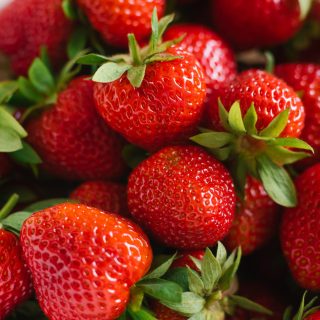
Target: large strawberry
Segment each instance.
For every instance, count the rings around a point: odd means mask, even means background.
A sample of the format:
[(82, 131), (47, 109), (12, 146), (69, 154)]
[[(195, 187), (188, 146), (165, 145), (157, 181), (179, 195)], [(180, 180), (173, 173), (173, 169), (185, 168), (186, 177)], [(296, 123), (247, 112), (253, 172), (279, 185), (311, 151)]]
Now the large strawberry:
[(5, 1), (4, 5), (0, 7), (0, 19), (1, 23), (0, 34), (0, 51), (2, 51), (10, 57), (14, 71), (19, 74), (25, 74), (32, 62), (40, 53), (41, 47), (47, 47), (49, 54), (56, 65), (65, 57), (65, 49), (68, 37), (71, 30), (71, 23), (64, 14), (62, 8), (62, 0), (22, 0), (14, 0), (12, 1)]
[(221, 34), (232, 44), (239, 49), (248, 49), (258, 47), (266, 47), (275, 45), (286, 41), (296, 33), (302, 25), (303, 21), (311, 6), (311, 1), (285, 0), (233, 0), (231, 3), (223, 0), (212, 0), (212, 7), (213, 21)]
[(5, 319), (8, 314), (13, 311), (16, 306), (31, 296), (32, 292), (32, 286), (31, 275), (22, 257), (22, 251), (18, 237), (12, 233), (2, 228), (7, 226), (4, 219), (5, 219), (15, 205), (18, 199), (17, 195), (13, 195), (6, 204), (0, 211), (0, 253), (1, 251), (0, 260), (0, 303), (1, 301), (0, 316), (1, 320)]
[(233, 80), (236, 75), (236, 62), (233, 53), (229, 47), (224, 41), (224, 40), (208, 28), (204, 26), (193, 24), (182, 24), (178, 25), (174, 25), (168, 29), (164, 36), (164, 40), (172, 40), (185, 35), (182, 41), (177, 45), (180, 49), (188, 51), (195, 55), (203, 68), (207, 87), (207, 100), (210, 99), (212, 92), (218, 90), (221, 86), (221, 85)]
[(265, 190), (274, 201), (285, 206), (294, 206), (296, 202), (294, 186), (283, 166), (294, 162), (309, 155), (304, 152), (295, 152), (288, 149), (290, 147), (313, 150), (308, 144), (296, 138), (301, 134), (304, 124), (305, 112), (302, 102), (295, 92), (286, 83), (265, 71), (252, 69), (241, 73), (231, 84), (226, 86), (218, 92), (209, 109), (211, 125), (215, 131), (201, 129), (202, 133), (192, 138), (193, 141), (208, 148), (218, 159), (228, 161), (230, 165), (240, 193), (244, 196), (244, 188), (247, 174), (252, 176), (262, 181)]
[(231, 250), (241, 246), (243, 253), (248, 255), (268, 242), (268, 241), (276, 231), (278, 219), (278, 207), (274, 201), (268, 196), (260, 182), (250, 177), (249, 176), (245, 188), (245, 195), (243, 200), (238, 197), (236, 214), (231, 228), (224, 242), (228, 249)]
[(93, 82), (85, 77), (80, 77), (75, 79), (69, 84), (65, 90), (58, 94), (57, 100), (54, 105), (29, 122), (27, 126), (27, 130), (29, 134), (28, 140), (40, 155), (43, 160), (44, 167), (52, 173), (66, 179), (99, 179), (116, 178), (122, 175), (124, 171), (124, 164), (121, 157), (121, 153), (123, 145), (122, 139), (108, 127), (103, 122), (99, 117), (94, 106), (93, 93)]
[(167, 145), (186, 139), (196, 128), (201, 118), (205, 96), (205, 82), (202, 68), (193, 55), (177, 48), (170, 48), (176, 41), (161, 43), (159, 41), (166, 27), (172, 20), (172, 16), (165, 17), (158, 23), (155, 11), (153, 17), (153, 32), (149, 46), (140, 50), (133, 35), (129, 35), (129, 40), (131, 56), (116, 55), (112, 58), (90, 55), (79, 61), (83, 63), (104, 63), (97, 71), (93, 77), (93, 81), (97, 82), (94, 88), (94, 93), (97, 109), (102, 117), (111, 128), (120, 133), (130, 142), (148, 150), (155, 150)]
[(152, 251), (147, 239), (138, 226), (119, 216), (82, 205), (71, 204), (65, 203), (37, 212), (24, 222), (21, 232), (21, 242), (25, 258), (32, 273), (35, 290), (41, 307), (48, 317), (53, 320), (64, 319), (114, 319), (120, 316), (126, 307), (129, 298), (130, 288), (136, 282), (148, 271), (152, 258)]
[(137, 0), (77, 0), (78, 3), (84, 10), (90, 20), (91, 24), (98, 30), (109, 44), (122, 47), (126, 47), (127, 43), (127, 33), (134, 33), (136, 36), (138, 41), (144, 41), (151, 34), (151, 28), (149, 22), (151, 18), (152, 10), (156, 7), (160, 16), (163, 15), (165, 7), (165, 0), (146, 0), (148, 1)]
[(117, 213), (123, 216), (128, 216), (129, 214), (127, 206), (126, 187), (127, 186), (115, 183), (100, 181), (89, 181), (83, 183), (79, 186), (71, 193), (70, 198), (78, 201), (89, 206), (97, 208), (106, 211)]
[(222, 164), (200, 148), (192, 146), (165, 147), (141, 163), (130, 175), (128, 185), (128, 201), (129, 209), (134, 218), (148, 229), (155, 238), (168, 246), (183, 249), (199, 249), (213, 245), (225, 236), (231, 225), (233, 218), (235, 206), (235, 195), (232, 181), (228, 172)]
[(296, 281), (303, 287), (309, 289), (316, 290), (320, 290), (320, 240), (318, 231), (320, 227), (320, 212), (319, 208), (320, 202), (320, 165), (318, 164), (307, 170), (297, 178), (296, 185), (298, 196), (298, 207), (287, 209), (284, 213), (281, 230), (281, 240), (283, 251), (288, 263), (290, 269)]

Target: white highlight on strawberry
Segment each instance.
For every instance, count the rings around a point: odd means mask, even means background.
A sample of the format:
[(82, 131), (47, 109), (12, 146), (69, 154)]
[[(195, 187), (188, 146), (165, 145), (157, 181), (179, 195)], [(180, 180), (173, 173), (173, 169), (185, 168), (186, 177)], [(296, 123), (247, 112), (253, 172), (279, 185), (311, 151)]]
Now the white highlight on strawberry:
[(0, 10), (4, 8), (13, 2), (13, 0), (0, 0)]

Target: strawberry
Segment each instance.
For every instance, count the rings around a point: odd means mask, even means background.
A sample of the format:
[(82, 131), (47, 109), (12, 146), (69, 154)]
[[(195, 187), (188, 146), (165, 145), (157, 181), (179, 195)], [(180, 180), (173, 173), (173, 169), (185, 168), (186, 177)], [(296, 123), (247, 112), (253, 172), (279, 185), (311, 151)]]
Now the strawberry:
[(0, 50), (9, 56), (11, 60), (12, 67), (17, 74), (26, 74), (28, 69), (32, 62), (40, 53), (40, 48), (46, 46), (54, 63), (58, 65), (65, 56), (65, 48), (72, 26), (71, 22), (65, 16), (62, 9), (62, 0), (26, 0), (22, 1), (18, 0), (12, 0), (5, 3), (0, 9), (0, 19), (1, 23), (0, 36)]
[(114, 319), (120, 316), (128, 303), (130, 288), (136, 282), (148, 271), (152, 258), (152, 252), (147, 239), (138, 226), (119, 216), (82, 205), (64, 203), (35, 213), (24, 222), (21, 232), (21, 243), (26, 261), (31, 271), (38, 300), (42, 309), (50, 319)]
[(221, 86), (223, 84), (232, 80), (236, 77), (236, 64), (234, 54), (226, 43), (216, 34), (208, 28), (204, 26), (194, 24), (181, 24), (179, 25), (174, 25), (168, 29), (164, 36), (164, 40), (172, 40), (185, 35), (182, 41), (177, 45), (181, 50), (184, 50), (194, 54), (197, 59), (200, 63), (204, 70), (207, 89), (207, 100), (209, 100), (213, 91), (218, 90)]
[(64, 179), (77, 179), (81, 180), (90, 179), (100, 179), (116, 178), (122, 175), (125, 167), (121, 157), (121, 152), (123, 145), (122, 140), (109, 128), (101, 121), (94, 108), (93, 93), (93, 82), (84, 77), (80, 77), (75, 79), (69, 84), (65, 90), (59, 93), (55, 104), (49, 109), (45, 111), (38, 117), (33, 119), (28, 123), (27, 128), (29, 135), (27, 139), (40, 155), (44, 163), (44, 167), (52, 173)]
[(296, 184), (299, 202), (297, 207), (288, 209), (284, 212), (281, 229), (281, 240), (283, 252), (286, 258), (290, 269), (295, 279), (302, 287), (313, 290), (320, 290), (320, 263), (319, 258), (320, 254), (319, 237), (317, 230), (319, 230), (320, 213), (319, 209), (320, 199), (320, 165), (318, 164), (304, 171), (297, 179)]
[(156, 301), (152, 303), (152, 310), (157, 320), (184, 320), (188, 319), (188, 318), (181, 315), (165, 306), (160, 303)]
[(148, 150), (157, 150), (164, 146), (185, 140), (196, 128), (201, 118), (205, 96), (205, 80), (201, 66), (193, 55), (178, 48), (169, 48), (177, 42), (174, 40), (160, 44), (157, 39), (161, 38), (166, 26), (172, 21), (173, 16), (166, 17), (158, 23), (155, 10), (152, 21), (154, 33), (151, 38), (149, 46), (140, 51), (133, 34), (129, 35), (131, 57), (118, 55), (111, 59), (92, 54), (79, 60), (83, 63), (104, 63), (97, 71), (93, 77), (93, 81), (96, 82), (94, 89), (94, 96), (98, 112), (110, 127), (121, 134), (130, 142)]
[(223, 0), (212, 0), (212, 11), (213, 21), (219, 31), (232, 45), (238, 49), (248, 49), (258, 47), (268, 47), (285, 42), (289, 39), (299, 30), (302, 25), (303, 21), (309, 10), (311, 5), (311, 1), (300, 1), (296, 0), (292, 1), (284, 0), (262, 0), (258, 1), (252, 0), (235, 0), (230, 3)]
[(159, 151), (141, 163), (130, 175), (128, 185), (128, 203), (129, 209), (134, 218), (151, 232), (156, 239), (170, 247), (189, 250), (198, 249), (213, 245), (227, 234), (232, 222), (235, 206), (235, 196), (232, 181), (228, 172), (222, 164), (200, 148), (193, 146), (178, 146), (174, 147), (167, 147)]
[(304, 124), (305, 113), (303, 105), (300, 99), (293, 90), (283, 81), (264, 71), (252, 69), (241, 73), (231, 84), (226, 86), (216, 93), (209, 110), (213, 131), (201, 128), (201, 133), (191, 138), (192, 141), (205, 147), (219, 159), (223, 161), (228, 161), (240, 195), (244, 196), (246, 176), (252, 176), (261, 181), (266, 192), (276, 203), (285, 206), (296, 206), (296, 195), (293, 182), (283, 166), (310, 156), (305, 152), (297, 152), (287, 149), (292, 147), (304, 150), (312, 150), (312, 147), (303, 141), (296, 138), (301, 134)]
[(306, 317), (305, 320), (320, 320), (320, 311), (318, 311)]
[(228, 249), (232, 250), (239, 246), (241, 246), (244, 255), (250, 254), (268, 242), (275, 232), (277, 227), (278, 217), (278, 208), (275, 202), (268, 196), (260, 182), (253, 178), (249, 177), (245, 187), (245, 196), (243, 200), (238, 198), (237, 205), (237, 209), (233, 223), (233, 224), (224, 242)]
[(0, 153), (0, 178), (4, 177), (11, 171), (12, 165), (7, 155), (3, 153)]
[(127, 207), (126, 186), (120, 184), (108, 182), (100, 181), (89, 181), (83, 183), (79, 186), (71, 193), (70, 198), (78, 201), (89, 206), (97, 208), (105, 211), (117, 213), (123, 216), (129, 216), (129, 212)]
[(105, 40), (110, 44), (115, 46), (124, 47), (127, 45), (127, 34), (131, 32), (135, 34), (139, 42), (144, 40), (151, 34), (151, 28), (149, 23), (152, 11), (156, 6), (160, 17), (163, 15), (165, 7), (165, 0), (149, 0), (145, 1), (139, 0), (77, 0), (78, 3), (87, 15), (94, 28), (100, 32)]
[(189, 267), (195, 270), (197, 270), (197, 268), (196, 266), (190, 257), (191, 256), (197, 259), (202, 260), (205, 253), (205, 251), (203, 250), (196, 250), (194, 251), (188, 251), (182, 252), (180, 253), (180, 257), (173, 262), (172, 266), (173, 268), (182, 267)]

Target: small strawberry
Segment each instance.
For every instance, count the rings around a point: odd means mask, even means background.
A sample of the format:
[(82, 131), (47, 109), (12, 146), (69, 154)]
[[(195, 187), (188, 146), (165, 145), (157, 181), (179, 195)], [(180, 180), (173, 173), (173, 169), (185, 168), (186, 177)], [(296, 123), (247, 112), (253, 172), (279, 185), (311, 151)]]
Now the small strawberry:
[(38, 300), (42, 309), (50, 319), (114, 319), (120, 316), (126, 307), (129, 297), (130, 289), (149, 269), (152, 258), (152, 252), (147, 239), (139, 227), (125, 219), (115, 215), (82, 205), (65, 203), (38, 212), (34, 214), (24, 222), (21, 232), (21, 241), (24, 255), (31, 271)]
[(164, 17), (158, 24), (155, 10), (152, 21), (154, 31), (151, 38), (149, 46), (140, 50), (133, 34), (129, 34), (130, 56), (117, 55), (112, 58), (102, 57), (98, 55), (89, 55), (80, 60), (81, 63), (95, 64), (105, 62), (97, 71), (93, 77), (93, 81), (96, 82), (94, 89), (94, 96), (98, 112), (110, 127), (121, 134), (130, 142), (148, 150), (157, 150), (164, 146), (185, 140), (194, 132), (201, 118), (203, 112), (206, 87), (202, 68), (193, 55), (178, 48), (170, 48), (177, 40), (162, 43), (158, 43), (166, 27), (172, 21), (173, 16)]
[(281, 241), (283, 251), (290, 269), (296, 281), (303, 287), (307, 289), (316, 290), (320, 290), (320, 240), (318, 231), (320, 227), (320, 213), (319, 209), (320, 201), (320, 165), (318, 164), (308, 169), (297, 178), (296, 185), (298, 196), (298, 207), (287, 209), (283, 216), (281, 231)]
[(240, 195), (244, 197), (244, 189), (247, 176), (251, 176), (261, 181), (266, 192), (276, 203), (285, 206), (296, 206), (296, 195), (293, 182), (283, 166), (310, 156), (305, 152), (297, 152), (287, 149), (292, 148), (312, 151), (312, 147), (303, 141), (296, 138), (301, 134), (304, 124), (305, 113), (303, 105), (300, 99), (293, 90), (283, 81), (264, 71), (251, 69), (242, 73), (229, 85), (220, 90), (209, 109), (211, 124), (213, 131), (201, 128), (202, 133), (191, 138), (191, 140), (205, 147), (220, 160), (228, 161)]
[(0, 34), (0, 51), (2, 51), (10, 57), (12, 66), (14, 70), (17, 74), (26, 74), (29, 67), (33, 61), (40, 53), (41, 47), (46, 47), (51, 57), (55, 64), (59, 64), (65, 56), (65, 48), (71, 29), (71, 23), (64, 14), (62, 8), (62, 0), (25, 0), (23, 1), (17, 0), (7, 1), (4, 6), (0, 7), (0, 19), (1, 23)]
[(230, 230), (224, 242), (228, 249), (231, 250), (241, 246), (244, 255), (249, 254), (266, 244), (276, 231), (278, 219), (278, 207), (274, 201), (268, 196), (260, 182), (250, 177), (248, 177), (245, 189), (245, 195), (244, 199), (238, 199), (237, 204), (237, 208), (234, 221)]
[(225, 236), (231, 225), (233, 218), (235, 206), (235, 196), (232, 181), (228, 172), (221, 163), (201, 149), (193, 146), (177, 146), (162, 149), (141, 163), (130, 175), (128, 185), (128, 206), (133, 217), (149, 230), (157, 240), (171, 247), (188, 250), (199, 249), (213, 245)]
[(2, 225), (5, 219), (17, 202), (18, 198), (17, 195), (13, 195), (6, 204), (0, 211), (0, 253), (1, 251), (0, 260), (0, 303), (1, 301), (0, 316), (1, 320), (5, 319), (8, 314), (14, 310), (14, 308), (22, 302), (30, 297), (32, 293), (32, 286), (31, 275), (22, 257), (22, 250), (18, 238), (12, 233), (3, 229), (7, 225)]
[(89, 206), (97, 208), (105, 211), (117, 213), (123, 216), (129, 216), (129, 212), (127, 207), (126, 186), (120, 184), (108, 182), (100, 181), (90, 181), (83, 183), (79, 186), (71, 193), (70, 198), (78, 201)]
[(146, 0), (148, 1), (137, 0), (77, 0), (79, 5), (86, 13), (91, 23), (102, 35), (108, 43), (115, 46), (126, 47), (127, 43), (127, 33), (133, 33), (136, 35), (138, 42), (143, 41), (151, 34), (151, 28), (149, 22), (151, 18), (152, 10), (156, 7), (161, 18), (165, 8), (165, 0)]
[(65, 90), (58, 94), (55, 104), (50, 108), (29, 122), (27, 126), (27, 130), (29, 134), (28, 139), (30, 143), (40, 155), (43, 161), (45, 168), (52, 173), (64, 179), (77, 179), (81, 180), (90, 179), (100, 179), (116, 178), (122, 175), (124, 171), (124, 165), (121, 155), (123, 144), (122, 140), (109, 128), (101, 121), (94, 107), (93, 92), (93, 82), (85, 77), (80, 77), (75, 79), (69, 84)]
[(212, 0), (212, 9), (213, 21), (220, 33), (234, 46), (239, 49), (247, 49), (259, 47), (268, 47), (285, 42), (293, 36), (301, 27), (304, 19), (308, 12), (311, 6), (311, 0), (307, 1), (300, 1), (296, 0), (292, 1), (284, 0), (235, 0), (231, 2), (227, 2), (223, 0)]
[(195, 56), (200, 63), (204, 70), (207, 89), (207, 100), (209, 100), (212, 92), (217, 90), (225, 83), (233, 80), (236, 76), (236, 64), (234, 54), (224, 40), (208, 28), (204, 26), (193, 24), (182, 24), (178, 25), (174, 25), (168, 29), (164, 36), (164, 40), (173, 40), (182, 36), (185, 35), (183, 39), (177, 46), (182, 50), (187, 51), (195, 55)]

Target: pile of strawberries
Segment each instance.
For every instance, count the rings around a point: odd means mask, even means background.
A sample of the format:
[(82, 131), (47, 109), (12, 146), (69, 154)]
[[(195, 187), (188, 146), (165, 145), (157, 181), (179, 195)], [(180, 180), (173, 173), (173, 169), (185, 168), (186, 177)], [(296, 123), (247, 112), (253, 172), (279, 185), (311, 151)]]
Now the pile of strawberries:
[(320, 320), (320, 305), (316, 296), (320, 285), (320, 0), (0, 0), (0, 320), (157, 320), (281, 320)]

